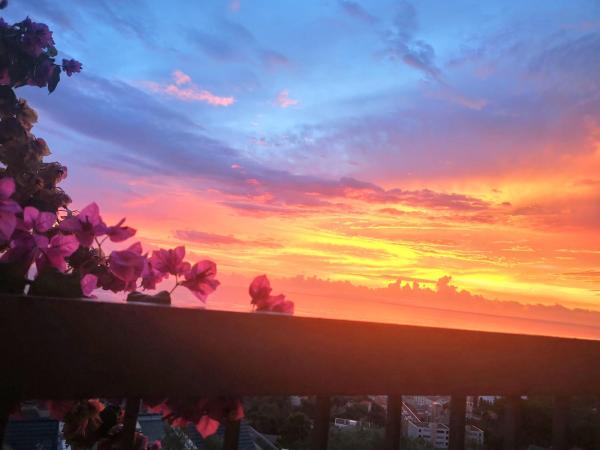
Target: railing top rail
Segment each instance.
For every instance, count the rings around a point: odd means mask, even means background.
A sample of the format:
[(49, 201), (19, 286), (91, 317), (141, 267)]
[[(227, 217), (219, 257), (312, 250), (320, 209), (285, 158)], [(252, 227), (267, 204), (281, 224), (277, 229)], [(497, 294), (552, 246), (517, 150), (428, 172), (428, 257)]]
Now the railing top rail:
[(0, 385), (24, 398), (55, 398), (139, 396), (149, 398), (215, 394), (229, 395), (390, 394), (587, 394), (600, 392), (600, 341), (596, 341), (325, 319), (214, 311), (139, 304), (125, 304), (79, 300), (1, 296), (0, 301)]

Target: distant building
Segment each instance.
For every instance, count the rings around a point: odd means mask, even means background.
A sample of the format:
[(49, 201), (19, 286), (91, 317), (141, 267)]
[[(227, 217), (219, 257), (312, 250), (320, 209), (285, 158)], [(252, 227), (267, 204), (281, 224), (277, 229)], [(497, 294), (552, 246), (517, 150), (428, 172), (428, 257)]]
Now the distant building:
[(466, 441), (473, 444), (482, 445), (484, 444), (484, 431), (477, 427), (473, 425), (466, 425), (465, 430), (465, 435)]
[(448, 448), (449, 442), (449, 429), (447, 425), (439, 423), (428, 422), (430, 423), (411, 421), (410, 420), (406, 422), (406, 430), (405, 435), (411, 439), (422, 439), (426, 442), (431, 443), (436, 448)]
[(484, 402), (489, 404), (493, 404), (499, 397), (500, 396), (492, 396), (489, 395), (485, 396), (479, 396), (478, 399), (480, 402)]
[(24, 419), (10, 420), (7, 425), (5, 431), (4, 445), (13, 450), (63, 450), (62, 440), (60, 437), (60, 425), (59, 421), (46, 418), (35, 418), (33, 419)]
[(337, 428), (355, 428), (359, 426), (359, 421), (350, 419), (340, 418), (335, 418), (334, 421), (334, 426)]
[[(431, 397), (420, 397), (419, 405), (428, 405), (426, 413), (417, 413), (407, 404), (403, 402), (402, 415), (402, 430), (404, 435), (411, 439), (422, 439), (437, 448), (443, 449), (448, 448), (449, 436), (449, 428), (447, 424), (448, 413), (447, 409), (447, 405)], [(467, 424), (465, 427), (465, 441), (479, 445), (484, 445), (484, 431), (473, 425)], [(432, 420), (422, 420), (424, 415)]]

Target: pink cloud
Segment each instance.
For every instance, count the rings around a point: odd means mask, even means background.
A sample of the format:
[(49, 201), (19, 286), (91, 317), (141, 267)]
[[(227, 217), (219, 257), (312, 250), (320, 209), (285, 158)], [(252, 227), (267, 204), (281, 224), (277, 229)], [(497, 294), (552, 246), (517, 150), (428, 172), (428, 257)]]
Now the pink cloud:
[(278, 93), (278, 94), (276, 98), (276, 102), (280, 107), (285, 108), (295, 105), (299, 103), (299, 101), (290, 97), (289, 98), (289, 94), (287, 90), (283, 90)]
[(179, 70), (175, 70), (173, 73), (173, 77), (176, 85), (183, 85), (191, 83), (191, 77), (183, 72)]
[(145, 82), (144, 85), (152, 91), (168, 95), (183, 101), (198, 101), (207, 103), (216, 106), (231, 106), (235, 101), (235, 97), (222, 97), (214, 94), (207, 90), (199, 88), (192, 80), (190, 76), (179, 70), (175, 70), (172, 75), (174, 82), (164, 85), (154, 82)]
[(229, 3), (229, 9), (234, 12), (238, 12), (240, 9), (241, 5), (241, 1), (239, 0), (231, 0)]

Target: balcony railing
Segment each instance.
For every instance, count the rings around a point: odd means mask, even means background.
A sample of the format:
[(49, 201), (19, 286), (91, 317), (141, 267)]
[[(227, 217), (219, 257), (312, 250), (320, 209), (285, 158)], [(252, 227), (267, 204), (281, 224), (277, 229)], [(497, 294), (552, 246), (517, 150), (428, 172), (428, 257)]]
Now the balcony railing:
[[(595, 395), (600, 393), (600, 342), (596, 341), (298, 317), (188, 309), (156, 305), (108, 303), (99, 301), (5, 296), (0, 298), (0, 434), (8, 415), (7, 404), (17, 399), (68, 399), (93, 397), (133, 399), (214, 395), (316, 395), (317, 399), (314, 433), (314, 449), (326, 449), (330, 418), (330, 397), (334, 395), (388, 394), (387, 444), (389, 449), (399, 449), (402, 401), (402, 395), (451, 395), (450, 432), (450, 450), (465, 448), (465, 395), (495, 395), (508, 396), (504, 443), (506, 449), (515, 448), (517, 425), (515, 410), (518, 398), (523, 395), (550, 395), (556, 398), (553, 426), (553, 450), (567, 449), (568, 397), (576, 395)], [(224, 449), (236, 449), (239, 424), (229, 423), (226, 428)], [(126, 415), (130, 424), (135, 422), (138, 403), (129, 400)]]

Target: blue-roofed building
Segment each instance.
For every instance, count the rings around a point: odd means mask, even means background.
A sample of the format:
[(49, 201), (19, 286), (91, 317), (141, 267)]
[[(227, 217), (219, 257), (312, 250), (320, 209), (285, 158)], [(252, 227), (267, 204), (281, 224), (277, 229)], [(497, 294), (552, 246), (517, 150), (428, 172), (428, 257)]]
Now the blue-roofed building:
[(5, 432), (4, 445), (13, 450), (61, 450), (62, 446), (60, 443), (60, 426), (59, 421), (46, 418), (37, 418), (35, 419), (9, 420)]

